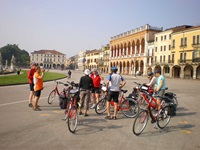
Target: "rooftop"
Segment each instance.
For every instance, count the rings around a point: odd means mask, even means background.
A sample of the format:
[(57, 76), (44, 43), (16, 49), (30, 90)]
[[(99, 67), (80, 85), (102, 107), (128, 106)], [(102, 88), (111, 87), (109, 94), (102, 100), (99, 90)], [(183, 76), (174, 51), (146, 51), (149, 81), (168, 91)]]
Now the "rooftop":
[(31, 54), (48, 54), (51, 53), (49, 54), (60, 55), (66, 55), (62, 53), (55, 50), (39, 50), (37, 51), (31, 52)]

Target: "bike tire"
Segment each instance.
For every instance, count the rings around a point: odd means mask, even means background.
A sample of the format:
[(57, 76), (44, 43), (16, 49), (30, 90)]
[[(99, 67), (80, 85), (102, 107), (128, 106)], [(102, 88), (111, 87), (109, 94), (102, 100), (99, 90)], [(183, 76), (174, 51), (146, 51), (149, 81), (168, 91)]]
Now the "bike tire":
[(78, 117), (77, 108), (74, 106), (72, 106), (68, 113), (68, 118), (67, 119), (68, 121), (67, 122), (69, 131), (72, 133), (75, 133), (77, 127), (78, 121)]
[(162, 129), (167, 126), (167, 125), (169, 122), (171, 118), (172, 117), (168, 115), (168, 108), (170, 107), (168, 104), (166, 107), (165, 105), (162, 109), (162, 111), (160, 111), (157, 117), (157, 124), (160, 129)]
[(133, 100), (134, 101), (130, 101), (124, 100), (121, 105), (120, 108), (121, 106), (121, 110), (124, 115), (129, 118), (133, 118), (138, 114), (139, 110), (139, 106), (137, 102)]
[(95, 111), (98, 115), (102, 114), (107, 110), (106, 105), (107, 99), (105, 98), (102, 99), (98, 101), (100, 102), (97, 103), (95, 107)]
[(56, 90), (52, 90), (49, 95), (48, 98), (47, 102), (49, 103), (47, 104), (52, 104), (56, 96)]
[(139, 135), (142, 133), (146, 126), (149, 118), (148, 112), (147, 110), (143, 110), (139, 112), (134, 121), (132, 131), (133, 129), (133, 133), (138, 136)]

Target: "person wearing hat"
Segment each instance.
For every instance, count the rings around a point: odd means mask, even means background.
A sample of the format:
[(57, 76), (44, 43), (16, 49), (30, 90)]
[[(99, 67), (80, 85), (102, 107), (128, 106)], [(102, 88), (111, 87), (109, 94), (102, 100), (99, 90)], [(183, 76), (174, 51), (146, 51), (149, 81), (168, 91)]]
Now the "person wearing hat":
[(148, 78), (150, 82), (145, 85), (150, 86), (155, 90), (156, 90), (157, 80), (153, 73), (154, 72), (149, 72), (147, 78), (148, 76)]
[(28, 82), (30, 87), (29, 102), (28, 106), (31, 107), (33, 107), (32, 101), (34, 96), (34, 88), (33, 77), (36, 70), (35, 70), (38, 65), (37, 63), (33, 62), (32, 65), (31, 69), (28, 70), (28, 76), (27, 74), (28, 78)]
[[(166, 86), (166, 81), (164, 76), (162, 75), (161, 74), (161, 70), (156, 70), (155, 74), (157, 78), (157, 86), (156, 90), (157, 94), (161, 97), (164, 95)], [(158, 110), (160, 110), (161, 106), (161, 98), (158, 98), (157, 100)]]
[[(121, 89), (126, 83), (124, 79), (121, 75), (117, 74), (118, 68), (116, 66), (112, 66), (114, 67), (111, 67), (111, 72), (108, 77), (108, 80), (106, 86), (107, 90), (108, 88), (109, 85), (109, 93), (107, 93), (108, 91), (106, 93), (107, 96), (108, 94), (107, 104), (106, 102), (107, 110), (107, 117), (106, 115), (105, 119), (112, 119), (116, 120), (117, 118), (116, 119), (117, 109), (119, 93)], [(111, 117), (110, 112), (110, 103), (112, 99), (114, 103), (114, 113), (113, 117)], [(122, 81), (122, 85), (120, 85), (121, 83)]]
[(79, 85), (80, 95), (80, 99), (79, 114), (80, 116), (82, 113), (82, 109), (81, 111), (82, 107), (84, 102), (84, 114), (85, 118), (87, 116), (89, 116), (87, 112), (89, 109), (90, 93), (91, 89), (94, 87), (92, 78), (88, 75), (90, 75), (90, 71), (91, 70), (87, 69), (84, 71), (85, 75), (86, 76), (82, 76), (80, 79)]
[(95, 68), (92, 69), (92, 74), (89, 76), (92, 78), (94, 86), (92, 89), (92, 96), (93, 104), (91, 108), (91, 109), (95, 108), (96, 104), (97, 103), (98, 103), (100, 91), (100, 87), (101, 85), (100, 84), (102, 79), (103, 81), (103, 77), (101, 77), (98, 73), (97, 69)]

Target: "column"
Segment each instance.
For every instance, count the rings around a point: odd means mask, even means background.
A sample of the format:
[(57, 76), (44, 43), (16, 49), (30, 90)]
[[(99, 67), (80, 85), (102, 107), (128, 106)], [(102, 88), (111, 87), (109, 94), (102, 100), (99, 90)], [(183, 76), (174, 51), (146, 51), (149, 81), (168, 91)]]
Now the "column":
[(119, 49), (119, 56), (121, 56), (121, 49)]
[(139, 52), (140, 55), (141, 53), (141, 49), (142, 45), (140, 45)]
[(136, 54), (137, 48), (136, 44), (135, 47), (134, 54)]
[(172, 78), (173, 76), (173, 66), (171, 66), (170, 69), (170, 73), (169, 77)]
[(127, 74), (132, 75), (132, 67), (130, 65), (129, 69), (129, 73)]
[(193, 79), (196, 79), (196, 74), (197, 66), (193, 66)]
[(127, 45), (126, 52), (126, 56), (128, 56), (128, 47)]
[(132, 45), (130, 48), (130, 55), (132, 55)]
[(185, 67), (181, 66), (180, 73), (180, 78), (183, 79), (184, 77), (184, 68)]
[(123, 48), (122, 55), (125, 56), (125, 48)]

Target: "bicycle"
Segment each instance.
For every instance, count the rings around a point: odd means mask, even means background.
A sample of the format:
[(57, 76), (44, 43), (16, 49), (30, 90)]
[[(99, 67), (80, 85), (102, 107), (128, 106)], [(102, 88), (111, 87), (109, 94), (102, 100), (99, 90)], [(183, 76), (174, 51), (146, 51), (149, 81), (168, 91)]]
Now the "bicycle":
[(65, 118), (67, 122), (69, 131), (72, 133), (75, 133), (77, 127), (78, 121), (78, 112), (77, 114), (78, 103), (77, 103), (79, 100), (79, 93), (80, 93), (78, 89), (74, 90), (70, 90), (69, 95), (70, 99), (69, 103), (68, 103), (66, 108), (65, 113), (66, 118)]
[[(66, 95), (67, 97), (66, 86), (68, 86), (68, 84), (64, 84), (63, 82), (58, 81), (54, 81), (56, 84), (54, 88), (50, 93), (47, 100), (48, 104), (52, 104), (56, 96), (57, 93), (58, 96), (62, 95)], [(60, 93), (59, 94), (58, 88), (58, 84), (63, 84), (64, 86), (64, 88), (62, 92)]]
[[(121, 110), (124, 115), (129, 118), (132, 118), (136, 116), (139, 111), (139, 108), (137, 102), (131, 99), (126, 98), (125, 100), (124, 95), (125, 92), (126, 94), (128, 90), (121, 90), (120, 93), (121, 97), (120, 95), (120, 100), (117, 107), (117, 111), (120, 111)], [(100, 115), (101, 114), (103, 114), (107, 109), (106, 107), (107, 97), (105, 97), (99, 101), (95, 107), (95, 112)], [(111, 99), (111, 106), (114, 106), (114, 103)]]
[[(152, 109), (157, 109), (157, 99), (156, 101), (155, 97), (159, 97), (160, 96), (156, 95), (153, 96), (151, 93), (148, 92), (148, 88), (145, 87), (147, 86), (144, 86), (135, 82), (133, 82), (140, 86), (139, 90), (142, 92), (142, 96), (148, 104), (146, 108), (147, 109), (141, 109), (141, 110), (136, 117), (134, 121), (132, 130), (135, 135), (140, 135), (143, 131), (148, 123), (149, 117), (150, 116), (152, 120), (151, 123), (157, 123), (157, 126), (161, 129), (162, 129), (167, 126), (172, 116), (168, 115), (168, 110), (170, 106), (170, 105), (167, 104), (167, 99), (163, 99), (161, 103), (161, 109), (155, 114), (153, 114)], [(160, 98), (164, 98), (162, 97), (160, 97)], [(166, 100), (166, 104), (165, 102)]]

